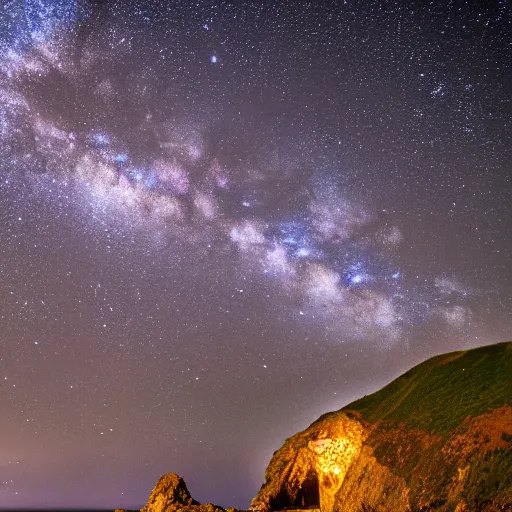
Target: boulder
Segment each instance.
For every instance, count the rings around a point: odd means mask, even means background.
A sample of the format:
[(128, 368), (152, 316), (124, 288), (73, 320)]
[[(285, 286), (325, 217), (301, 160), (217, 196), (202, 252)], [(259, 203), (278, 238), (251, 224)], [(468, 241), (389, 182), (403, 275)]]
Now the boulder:
[(169, 473), (161, 476), (151, 493), (146, 506), (141, 509), (141, 512), (167, 512), (174, 509), (179, 505), (199, 505), (199, 503), (193, 499), (189, 492), (185, 482), (180, 476), (174, 473)]
[[(161, 477), (152, 491), (146, 505), (139, 511), (116, 509), (115, 512), (225, 512), (223, 508), (210, 503), (206, 504), (201, 504), (192, 498), (189, 492), (185, 482), (180, 476), (174, 473), (168, 473)], [(236, 512), (235, 509), (228, 509), (228, 512)]]

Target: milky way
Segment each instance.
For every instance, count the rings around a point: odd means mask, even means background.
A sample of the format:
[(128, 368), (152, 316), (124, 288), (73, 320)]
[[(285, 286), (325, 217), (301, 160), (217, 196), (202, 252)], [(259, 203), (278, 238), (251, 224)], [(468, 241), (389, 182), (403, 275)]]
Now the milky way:
[(1, 428), (0, 501), (8, 506), (138, 506), (158, 474), (171, 469), (185, 474), (195, 497), (244, 507), (262, 479), (265, 460), (281, 439), (325, 411), (368, 392), (419, 360), (436, 352), (489, 343), (510, 337), (510, 156), (510, 8), (505, 2), (490, 6), (405, 6), (285, 3), (277, 7), (254, 3), (121, 2), (100, 4), (54, 1), (9, 1), (2, 8), (0, 46), (0, 189), (2, 212), (2, 302), (1, 404), (8, 420)]

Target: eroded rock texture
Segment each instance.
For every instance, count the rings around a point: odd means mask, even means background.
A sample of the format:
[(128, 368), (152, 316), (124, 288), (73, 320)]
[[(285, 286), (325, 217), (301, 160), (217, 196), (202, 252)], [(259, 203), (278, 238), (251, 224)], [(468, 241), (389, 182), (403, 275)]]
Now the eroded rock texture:
[(305, 430), (291, 437), (274, 455), (266, 471), (266, 480), (251, 505), (252, 509), (264, 512), (289, 508), (319, 508), (323, 512), (336, 512), (463, 511), (512, 511), (512, 467), (502, 462), (512, 460), (511, 445), (506, 435), (497, 435), (504, 428), (512, 429), (512, 408), (504, 407), (480, 417), (469, 419), (446, 438), (387, 422), (370, 423), (357, 419), (356, 414), (341, 411), (324, 416)]
[(267, 469), (265, 481), (250, 508), (263, 512), (288, 508), (320, 508), (322, 512), (512, 512), (512, 342), (437, 356), (412, 369), (375, 394), (365, 397), (341, 410), (323, 416), (305, 430), (289, 438), (273, 456)]
[(199, 503), (192, 498), (183, 479), (178, 475), (174, 473), (169, 473), (162, 476), (158, 481), (151, 493), (146, 506), (140, 512), (166, 512), (177, 505), (198, 505)]
[[(224, 512), (224, 509), (210, 503), (206, 504), (201, 504), (192, 498), (184, 481), (180, 476), (174, 473), (169, 473), (162, 476), (158, 481), (151, 493), (147, 503), (139, 512)], [(116, 512), (133, 512), (131, 511), (124, 511), (117, 508)], [(229, 508), (227, 512), (232, 512), (235, 510)]]
[(251, 508), (263, 511), (277, 510), (289, 507), (321, 507), (323, 511), (331, 512), (334, 508), (335, 499), (352, 464), (360, 456), (363, 440), (363, 427), (358, 420), (341, 412), (337, 417), (337, 421), (332, 421), (328, 418), (321, 418), (310, 427), (287, 440), (284, 446), (274, 454), (266, 473), (266, 480), (258, 494), (251, 504)]
[[(290, 509), (320, 509), (325, 512), (512, 512), (512, 342), (437, 356), (413, 368), (376, 393), (364, 397), (341, 410), (324, 415), (306, 429), (287, 439), (282, 447), (274, 453), (266, 472), (265, 481), (251, 505), (252, 510), (263, 512)], [(191, 497), (183, 480), (173, 473), (161, 477), (142, 512), (223, 512), (222, 508), (210, 504), (200, 505)]]

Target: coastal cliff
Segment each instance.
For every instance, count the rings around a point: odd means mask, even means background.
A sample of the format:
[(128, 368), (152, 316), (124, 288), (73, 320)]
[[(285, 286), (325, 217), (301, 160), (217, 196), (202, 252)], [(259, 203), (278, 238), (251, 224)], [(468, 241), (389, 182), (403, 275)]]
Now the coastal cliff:
[(265, 512), (287, 508), (320, 508), (322, 512), (431, 511), (447, 512), (512, 511), (512, 343), (501, 343), (496, 345), (441, 355), (428, 360), (410, 370), (376, 393), (365, 397), (335, 412), (325, 414), (306, 429), (289, 438), (274, 454), (266, 471), (265, 481), (251, 505), (252, 509)]

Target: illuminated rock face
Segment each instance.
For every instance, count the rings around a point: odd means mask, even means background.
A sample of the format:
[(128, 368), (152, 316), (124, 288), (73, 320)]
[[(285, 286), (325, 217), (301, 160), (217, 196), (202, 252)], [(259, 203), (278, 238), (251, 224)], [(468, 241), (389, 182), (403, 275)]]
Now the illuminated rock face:
[(196, 505), (198, 504), (191, 496), (183, 479), (178, 475), (174, 473), (169, 473), (162, 476), (157, 483), (150, 495), (147, 505), (143, 508), (141, 512), (166, 512), (171, 506), (178, 505)]
[(274, 454), (266, 473), (266, 481), (252, 503), (251, 508), (263, 511), (276, 510), (292, 507), (302, 508), (307, 507), (320, 508), (322, 512), (331, 512), (335, 509), (336, 498), (350, 467), (360, 454), (363, 441), (363, 428), (358, 420), (343, 413), (336, 415), (336, 422), (327, 417), (321, 418), (309, 428), (286, 441), (284, 446)]
[(512, 343), (502, 343), (486, 347), (437, 356), (413, 368), (375, 394), (366, 396), (338, 411), (326, 414), (303, 431), (289, 438), (279, 450), (274, 453), (266, 472), (266, 480), (252, 504), (252, 508), (265, 512), (294, 508), (320, 508), (322, 512), (412, 512), (483, 512), (512, 511)]
[(117, 509), (113, 512), (235, 512), (235, 509), (224, 509), (211, 503), (205, 504), (200, 504), (192, 498), (183, 479), (178, 475), (174, 473), (169, 473), (162, 476), (151, 493), (147, 504), (140, 511)]
[(360, 454), (362, 443), (362, 428), (358, 422), (352, 419), (349, 424), (351, 428), (346, 428), (342, 437), (336, 438), (327, 438), (309, 442), (308, 447), (316, 454), (315, 463), (315, 468), (318, 475), (319, 491), (319, 504), (322, 512), (332, 512), (334, 509), (336, 496), (341, 487), (349, 468), (355, 459)]

